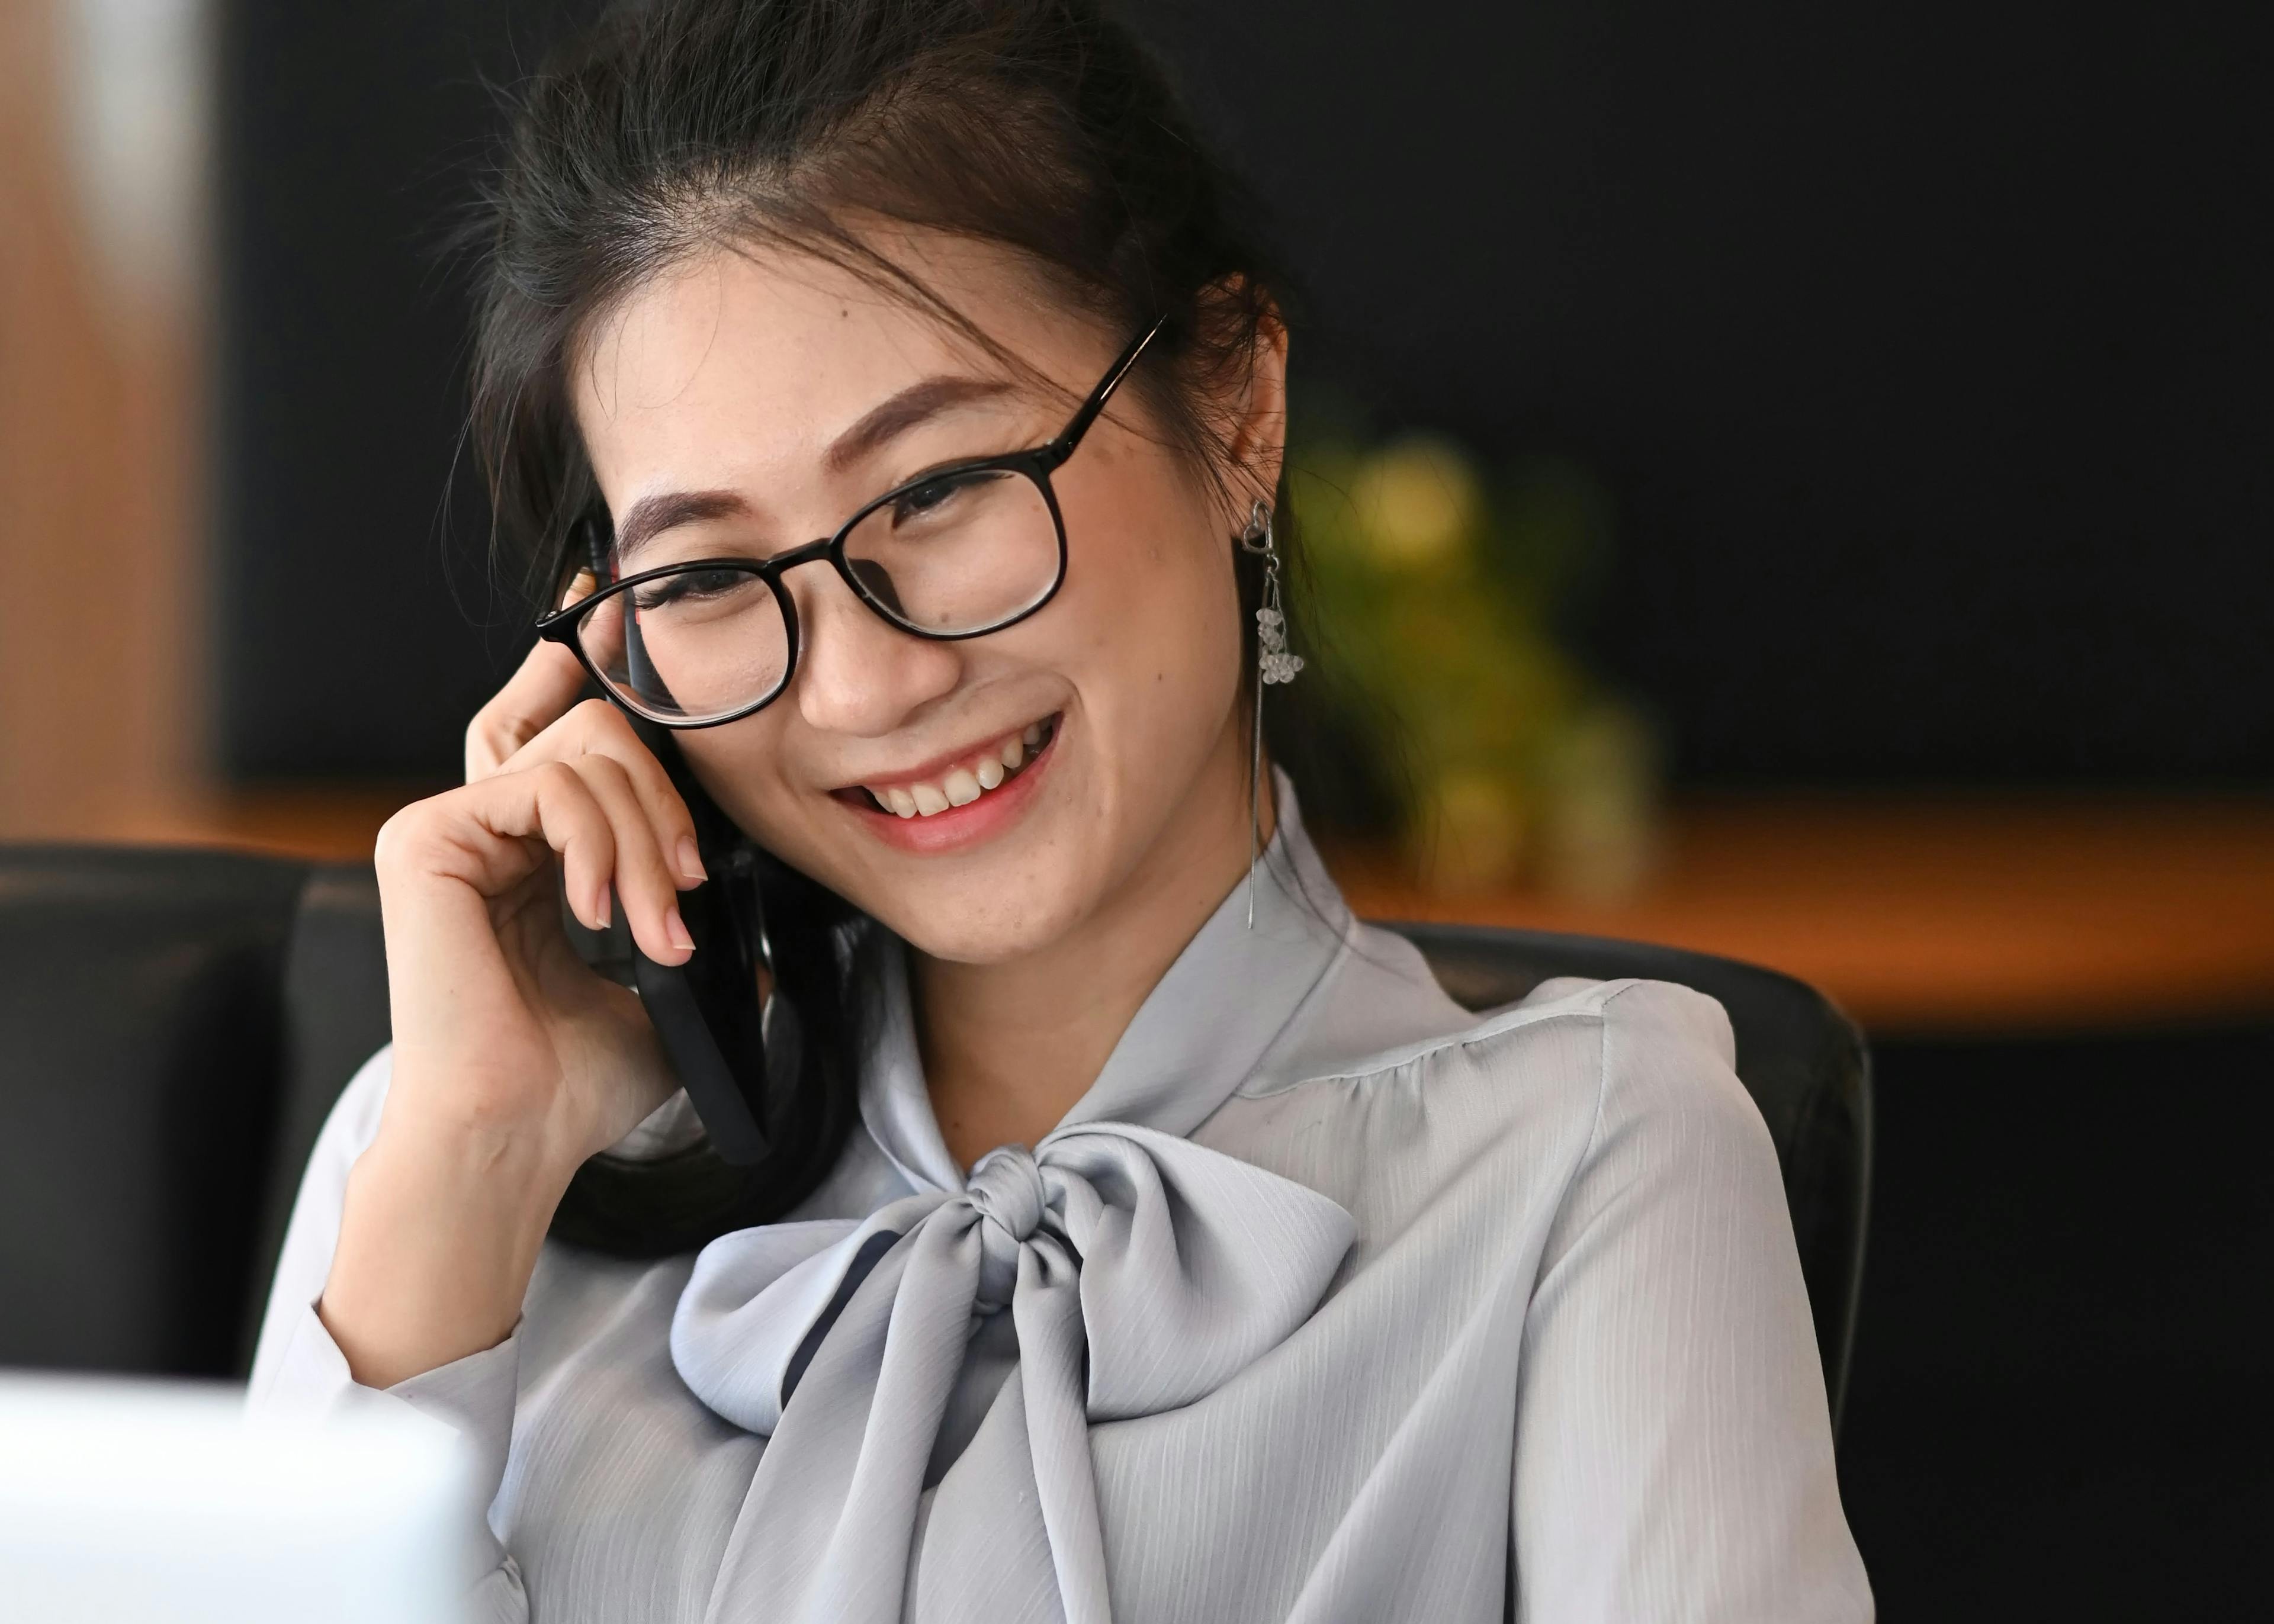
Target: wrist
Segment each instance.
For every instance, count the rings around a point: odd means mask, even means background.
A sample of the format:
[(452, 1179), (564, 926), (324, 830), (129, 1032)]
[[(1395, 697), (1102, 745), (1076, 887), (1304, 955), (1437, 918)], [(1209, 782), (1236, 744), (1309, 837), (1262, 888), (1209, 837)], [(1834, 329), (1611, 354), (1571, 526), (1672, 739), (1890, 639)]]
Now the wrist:
[(535, 1138), (471, 1132), (415, 1121), (383, 1122), (380, 1132), (350, 1168), (345, 1204), (351, 1208), (360, 1196), (367, 1206), (385, 1208), (392, 1218), (448, 1236), (454, 1246), (513, 1241), (511, 1251), (534, 1250), (576, 1165)]
[(590, 1128), (569, 1091), (555, 1086), (492, 1090), (455, 1068), (418, 1065), (398, 1044), (377, 1135), (364, 1154), (378, 1164), (414, 1173), (433, 1184), (496, 1193), (527, 1191), (538, 1199), (549, 1189), (555, 1199), (590, 1152)]
[(318, 1312), (359, 1383), (380, 1388), (495, 1345), (512, 1332), (554, 1208), (574, 1169), (532, 1136), (449, 1131), (405, 1116), (382, 1124), (381, 1132), (352, 1166), (344, 1193), (339, 1243)]

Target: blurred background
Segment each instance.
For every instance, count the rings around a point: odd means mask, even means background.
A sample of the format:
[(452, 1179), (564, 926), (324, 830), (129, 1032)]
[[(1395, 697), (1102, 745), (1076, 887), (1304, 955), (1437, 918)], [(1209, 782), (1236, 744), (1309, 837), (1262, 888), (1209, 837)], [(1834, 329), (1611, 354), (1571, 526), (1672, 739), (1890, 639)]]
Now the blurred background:
[[(2248, 4), (1638, 4), (1596, 0), (1386, 8), (1353, 0), (1148, 0), (1132, 10), (1261, 196), (1306, 286), (1297, 340), (1297, 490), (1323, 651), (1324, 726), (1352, 788), (1331, 814), (1337, 865), (1363, 909), (1645, 936), (1772, 964), (1825, 988), (1871, 1030), (1879, 1079), (1879, 1185), (1842, 1470), (1849, 1514), (1889, 1617), (2171, 1616), (2240, 1609), (2273, 1499), (2264, 1343), (2248, 1331), (2274, 1251), (2265, 1158), (2274, 1077), (2274, 12)], [(356, 856), (392, 808), (455, 779), (464, 720), (523, 650), (519, 605), (490, 577), (480, 483), (462, 453), (466, 269), (441, 252), (497, 126), (493, 95), (589, 6), (574, 0), (5, 0), (0, 41), (0, 837), (226, 841)]]

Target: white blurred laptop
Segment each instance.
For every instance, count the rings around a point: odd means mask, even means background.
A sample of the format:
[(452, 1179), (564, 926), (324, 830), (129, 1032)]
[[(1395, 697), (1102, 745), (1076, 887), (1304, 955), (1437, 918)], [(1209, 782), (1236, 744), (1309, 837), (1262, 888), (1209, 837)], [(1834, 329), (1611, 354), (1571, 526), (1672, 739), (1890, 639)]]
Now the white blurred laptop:
[(415, 1417), (372, 1412), (304, 1425), (245, 1418), (241, 1388), (132, 1380), (0, 1374), (0, 1620), (63, 1624), (433, 1624), (458, 1620), (470, 1484), (464, 1454), (447, 1430)]

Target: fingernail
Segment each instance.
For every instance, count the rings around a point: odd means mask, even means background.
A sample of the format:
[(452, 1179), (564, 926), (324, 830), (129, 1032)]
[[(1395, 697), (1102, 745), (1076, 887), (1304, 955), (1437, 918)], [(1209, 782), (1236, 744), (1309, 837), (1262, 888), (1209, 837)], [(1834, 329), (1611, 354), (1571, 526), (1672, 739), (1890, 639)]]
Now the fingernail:
[(681, 948), (692, 951), (697, 946), (678, 911), (674, 906), (667, 912), (666, 918), (666, 935), (673, 944)]
[(682, 836), (677, 843), (676, 853), (679, 871), (683, 877), (692, 882), (700, 882), (707, 879), (707, 873), (702, 862), (697, 843), (692, 837)]
[(605, 930), (609, 928), (611, 921), (611, 896), (609, 889), (604, 885), (599, 892), (595, 906), (595, 914), (597, 920), (596, 929)]

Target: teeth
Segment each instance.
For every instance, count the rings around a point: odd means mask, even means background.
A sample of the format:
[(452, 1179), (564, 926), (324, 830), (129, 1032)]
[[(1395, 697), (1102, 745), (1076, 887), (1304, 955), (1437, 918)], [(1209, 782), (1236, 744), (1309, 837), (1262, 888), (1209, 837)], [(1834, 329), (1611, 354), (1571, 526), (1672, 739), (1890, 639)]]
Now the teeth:
[(949, 772), (938, 786), (926, 782), (870, 789), (869, 793), (883, 807), (900, 818), (935, 816), (953, 807), (967, 806), (1008, 780), (1047, 740), (1050, 729), (1039, 722), (1004, 742), (995, 755), (983, 756), (968, 766), (959, 766)]

